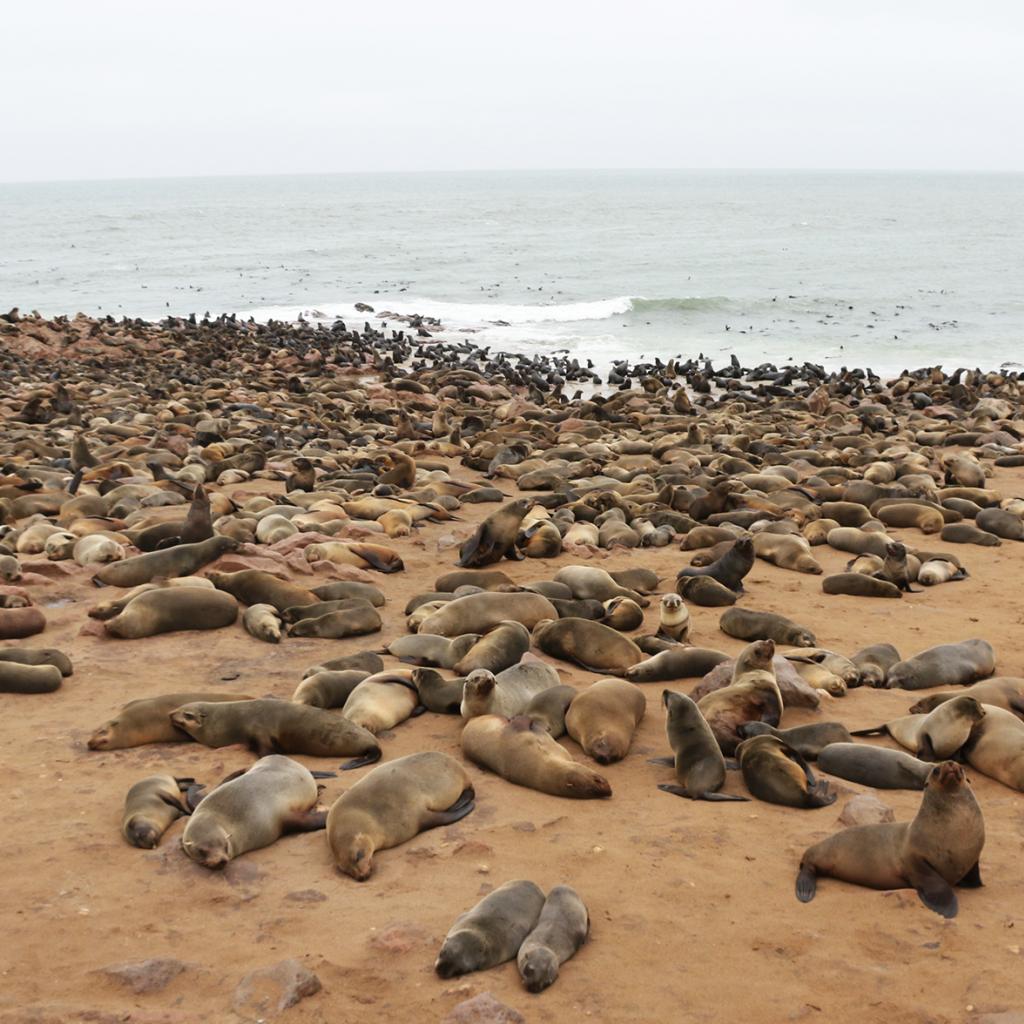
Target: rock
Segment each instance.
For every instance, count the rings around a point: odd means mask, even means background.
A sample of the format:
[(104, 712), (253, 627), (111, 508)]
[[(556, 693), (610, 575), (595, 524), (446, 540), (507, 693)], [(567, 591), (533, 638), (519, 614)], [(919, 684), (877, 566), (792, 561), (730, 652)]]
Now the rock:
[(845, 827), (860, 825), (877, 824), (893, 822), (895, 818), (893, 810), (873, 795), (865, 793), (854, 797), (845, 804), (836, 822)]
[(288, 959), (271, 966), (258, 969), (247, 974), (236, 987), (232, 1002), (232, 1009), (245, 1019), (256, 1020), (278, 1014), (320, 991), (321, 983), (318, 977), (295, 959)]
[(101, 973), (129, 988), (138, 995), (161, 991), (176, 977), (190, 966), (174, 958), (152, 958), (142, 961), (121, 963), (102, 968), (96, 973)]
[(388, 924), (380, 931), (370, 937), (369, 944), (373, 949), (383, 952), (397, 954), (407, 953), (427, 939), (427, 933), (415, 923), (401, 921)]
[(455, 1006), (449, 1014), (443, 1018), (443, 1024), (525, 1024), (525, 1019), (521, 1013), (497, 1000), (490, 992), (484, 992)]

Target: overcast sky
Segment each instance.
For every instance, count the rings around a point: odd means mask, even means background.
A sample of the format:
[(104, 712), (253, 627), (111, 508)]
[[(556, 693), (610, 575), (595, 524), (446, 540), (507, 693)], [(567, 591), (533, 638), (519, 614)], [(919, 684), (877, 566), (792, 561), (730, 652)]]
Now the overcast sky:
[(856, 0), (719, 0), (604, 3), (600, 0), (415, 0), (294, 0), (289, 2), (13, 0), (4, 5), (4, 45), (0, 71), (0, 180), (434, 169), (745, 167), (1024, 170), (1024, 5), (1018, 0)]

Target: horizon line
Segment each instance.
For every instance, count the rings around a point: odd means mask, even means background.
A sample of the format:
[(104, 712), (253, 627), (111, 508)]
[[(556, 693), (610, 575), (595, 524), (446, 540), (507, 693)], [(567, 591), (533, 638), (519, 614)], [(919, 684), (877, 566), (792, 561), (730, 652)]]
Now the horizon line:
[(988, 175), (1017, 176), (1024, 175), (1024, 169), (972, 168), (856, 167), (737, 167), (666, 166), (662, 167), (573, 167), (421, 169), (400, 169), (205, 173), (191, 174), (162, 174), (104, 177), (64, 177), (29, 179), (0, 179), (0, 187), (57, 184), (97, 184), (145, 181), (202, 181), (231, 179), (399, 176), (554, 174), (674, 173), (687, 174), (716, 173), (745, 174), (818, 174), (965, 175)]

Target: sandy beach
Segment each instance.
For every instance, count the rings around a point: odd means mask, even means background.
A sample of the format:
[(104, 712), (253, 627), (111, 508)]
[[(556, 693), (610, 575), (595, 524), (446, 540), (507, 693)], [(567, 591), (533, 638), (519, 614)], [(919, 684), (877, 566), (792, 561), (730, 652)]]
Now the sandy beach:
[[(711, 803), (678, 799), (655, 789), (673, 773), (647, 760), (668, 753), (661, 690), (693, 691), (697, 680), (643, 685), (648, 709), (625, 760), (601, 769), (613, 786), (612, 799), (571, 801), (528, 790), (468, 764), (478, 803), (468, 818), (377, 854), (375, 874), (362, 885), (336, 871), (323, 832), (288, 836), (213, 873), (182, 854), (179, 820), (153, 851), (134, 849), (119, 834), (124, 795), (133, 783), (157, 772), (196, 777), (209, 785), (254, 761), (248, 750), (180, 742), (99, 753), (85, 748), (90, 733), (130, 699), (181, 690), (233, 690), (288, 699), (308, 665), (382, 645), (406, 632), (404, 605), (456, 566), (457, 546), (496, 504), (461, 505), (457, 522), (424, 523), (409, 537), (382, 538), (405, 562), (400, 574), (362, 574), (387, 594), (380, 634), (340, 640), (285, 638), (278, 647), (258, 642), (240, 624), (207, 632), (176, 632), (135, 641), (112, 640), (85, 612), (112, 591), (95, 589), (89, 568), (22, 555), (23, 572), (42, 567), (49, 579), (22, 584), (48, 618), (45, 633), (5, 644), (56, 647), (71, 657), (75, 673), (52, 695), (0, 695), (5, 727), (1, 772), (6, 782), (0, 1022), (229, 1022), (260, 1017), (237, 997), (237, 985), (252, 971), (294, 959), (317, 976), (322, 989), (281, 1013), (293, 1022), (441, 1021), (467, 1000), (484, 992), (523, 1016), (451, 1017), (456, 1020), (648, 1022), (741, 1019), (1011, 1024), (1024, 1006), (1024, 885), (1019, 868), (1024, 842), (1022, 795), (968, 768), (987, 826), (980, 889), (960, 891), (960, 915), (948, 922), (925, 908), (912, 890), (878, 892), (823, 878), (814, 903), (798, 903), (793, 884), (802, 850), (836, 830), (845, 804), (866, 787), (834, 779), (835, 805), (800, 811), (763, 802)], [(888, 600), (825, 595), (820, 578), (755, 561), (739, 606), (780, 613), (815, 630), (819, 646), (848, 655), (872, 643), (892, 642), (906, 658), (933, 645), (980, 637), (994, 645), (999, 676), (1024, 676), (1022, 544), (1007, 540), (998, 547), (956, 545), (970, 578)], [(434, 975), (433, 960), (452, 921), (494, 887), (516, 878), (574, 886), (589, 907), (592, 935), (552, 988), (536, 996), (524, 991), (514, 963), (449, 981)], [(496, 564), (517, 582), (548, 579), (567, 564), (654, 569), (666, 594), (691, 556), (674, 543), (666, 547), (603, 550)], [(786, 709), (784, 727), (830, 719), (860, 729), (903, 715), (920, 694), (860, 687), (840, 699), (823, 696), (820, 711)], [(461, 718), (427, 713), (382, 736), (385, 760), (424, 750), (442, 750), (460, 759)], [(690, 643), (736, 655), (745, 645), (718, 630), (721, 609), (691, 606)], [(175, 961), (163, 985), (138, 993), (108, 969), (153, 958)], [(422, 457), (445, 465), (456, 482), (499, 487), (509, 499), (523, 496), (511, 478), (486, 479), (448, 455), (433, 455), (425, 438)], [(284, 483), (269, 470), (241, 483), (209, 487), (241, 502), (255, 494), (283, 495)], [(9, 366), (12, 385), (1, 403), (9, 420), (31, 390), (26, 362)], [(921, 794), (897, 790), (874, 793), (902, 822), (914, 817)], [(995, 468), (986, 485), (1009, 497), (1024, 493), (1024, 468)], [(557, 668), (563, 681), (582, 689), (598, 676), (533, 651)], [(325, 808), (371, 767), (324, 780)], [(841, 571), (851, 556), (822, 544), (812, 550), (827, 574)], [(889, 528), (890, 536), (913, 546), (952, 548), (913, 529)], [(276, 362), (270, 391), (304, 367), (295, 353)], [(259, 553), (249, 547), (201, 570), (260, 564)], [(89, 369), (94, 383), (73, 388), (88, 423), (89, 391), (104, 388), (102, 371)], [(386, 411), (402, 394), (370, 386), (373, 408)], [(229, 380), (224, 392), (242, 402), (257, 385)], [(654, 633), (659, 619), (655, 598), (638, 633)], [(310, 769), (335, 770), (339, 761), (298, 756)], [(286, 568), (286, 576), (307, 586), (328, 580)], [(631, 426), (639, 436), (661, 428), (641, 416)], [(497, 404), (478, 400), (474, 414), (491, 417)], [(566, 736), (560, 742), (578, 761), (588, 759)], [(34, 459), (23, 451), (13, 472), (26, 472)], [(744, 792), (738, 773), (730, 773), (726, 791)], [(74, 428), (39, 428), (70, 439)]]

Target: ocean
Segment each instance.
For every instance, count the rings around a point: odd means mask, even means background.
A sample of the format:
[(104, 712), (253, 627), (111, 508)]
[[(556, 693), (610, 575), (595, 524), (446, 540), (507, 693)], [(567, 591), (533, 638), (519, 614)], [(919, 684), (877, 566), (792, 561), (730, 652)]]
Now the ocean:
[[(870, 366), (880, 373), (925, 365), (1015, 367), (1024, 361), (1024, 175), (863, 172), (558, 171), (530, 172), (367, 174), (0, 184), (0, 306), (51, 315), (78, 312), (145, 317), (230, 312), (260, 318), (377, 321), (381, 311), (435, 315), (446, 326), (436, 337), (518, 352), (567, 350), (602, 367), (621, 359), (705, 355), (718, 364), (735, 354), (744, 365), (812, 361), (829, 367)], [(374, 314), (356, 312), (356, 301), (373, 305)]]

